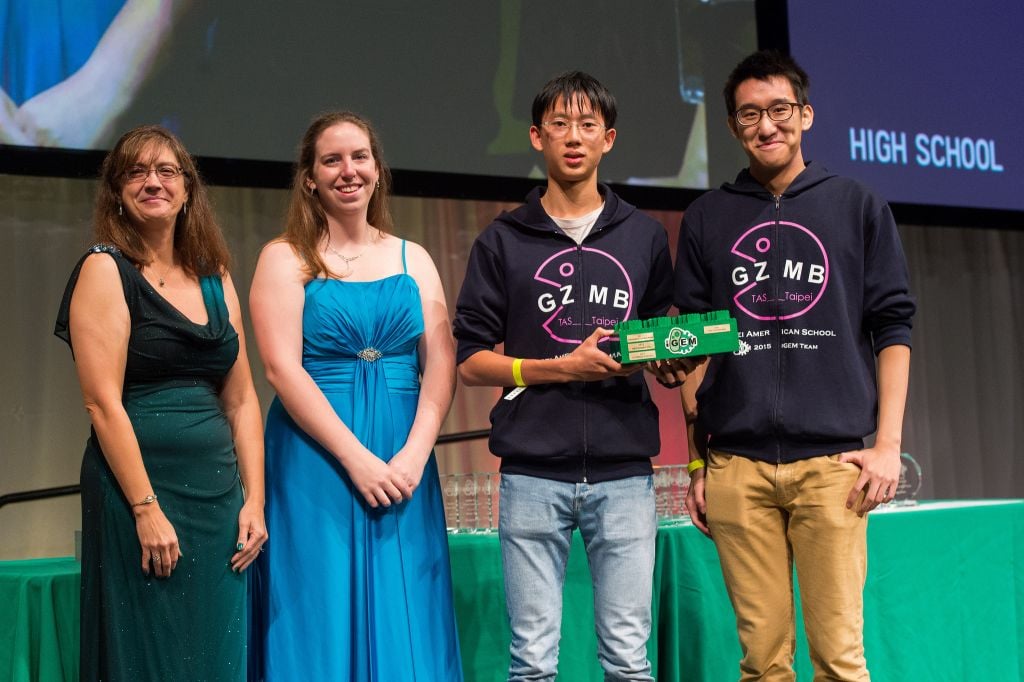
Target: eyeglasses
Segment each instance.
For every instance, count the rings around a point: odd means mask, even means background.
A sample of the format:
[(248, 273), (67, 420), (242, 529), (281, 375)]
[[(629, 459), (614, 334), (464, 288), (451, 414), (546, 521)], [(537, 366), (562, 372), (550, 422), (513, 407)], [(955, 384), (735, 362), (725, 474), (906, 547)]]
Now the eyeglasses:
[(789, 120), (793, 115), (794, 111), (802, 105), (792, 102), (782, 102), (771, 105), (767, 108), (744, 107), (734, 112), (733, 115), (736, 122), (741, 126), (748, 127), (756, 125), (761, 121), (763, 115), (767, 114), (770, 120), (777, 122), (781, 122)]
[(133, 166), (129, 168), (124, 172), (124, 176), (129, 183), (135, 183), (145, 180), (151, 173), (155, 173), (159, 181), (170, 181), (182, 174), (183, 170), (179, 167), (168, 165), (161, 165), (154, 168), (147, 168), (140, 166)]
[(548, 128), (549, 135), (555, 139), (560, 139), (568, 135), (571, 128), (575, 127), (578, 131), (581, 137), (588, 139), (593, 139), (598, 137), (605, 126), (594, 121), (582, 121), (576, 122), (563, 119), (554, 119), (541, 123)]

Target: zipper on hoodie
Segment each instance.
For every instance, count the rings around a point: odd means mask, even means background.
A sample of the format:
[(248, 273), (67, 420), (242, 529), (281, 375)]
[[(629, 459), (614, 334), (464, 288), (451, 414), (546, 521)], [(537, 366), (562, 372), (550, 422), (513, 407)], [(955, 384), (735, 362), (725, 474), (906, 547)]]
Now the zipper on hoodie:
[[(599, 233), (604, 229), (604, 225), (598, 225), (601, 220), (600, 214), (590, 231), (582, 241), (576, 245), (578, 282), (581, 308), (580, 332), (584, 329), (583, 325), (587, 315), (587, 295), (584, 288), (585, 284), (584, 279), (582, 256), (584, 243)], [(582, 432), (583, 451), (582, 455), (583, 483), (588, 483), (588, 457), (589, 447), (587, 423), (588, 415), (588, 397), (587, 382), (582, 382), (582, 401), (583, 417)], [(581, 340), (585, 340), (585, 335)]]
[[(586, 299), (583, 294), (584, 288), (583, 266), (582, 259), (583, 248), (582, 243), (577, 243), (565, 234), (558, 232), (555, 236), (561, 236), (575, 243), (577, 284), (577, 296), (580, 303), (581, 312), (578, 325), (579, 330), (582, 334), (586, 310)], [(581, 400), (582, 404), (581, 436), (582, 444), (582, 482), (587, 484), (587, 453), (589, 448), (587, 434), (587, 382), (580, 382), (582, 386), (581, 390), (582, 396)], [(587, 238), (595, 232), (593, 228)], [(580, 339), (581, 343), (586, 337)]]
[(774, 321), (775, 333), (775, 341), (774, 345), (776, 357), (776, 388), (772, 411), (772, 426), (776, 439), (776, 462), (781, 465), (781, 446), (779, 442), (779, 407), (782, 382), (782, 338), (781, 331), (782, 325), (779, 315), (780, 310), (779, 295), (780, 277), (781, 269), (778, 264), (782, 257), (781, 253), (782, 247), (780, 236), (781, 204), (781, 195), (773, 195), (775, 208), (774, 225), (773, 229), (775, 246), (772, 276), (774, 305), (776, 313)]
[[(582, 258), (583, 260), (583, 244), (605, 228), (597, 225), (601, 218), (600, 215), (588, 234), (581, 242), (576, 245), (578, 282), (579, 288), (577, 296), (580, 296), (581, 308), (580, 331), (582, 335), (587, 314), (587, 295), (584, 288), (585, 287)], [(582, 455), (583, 483), (588, 483), (588, 457), (589, 447), (587, 423), (588, 415), (588, 397), (587, 382), (582, 382), (582, 409), (583, 413), (582, 432), (583, 451)], [(585, 335), (581, 340), (585, 340)]]
[[(582, 461), (583, 484), (588, 482), (587, 457), (589, 448), (587, 423), (588, 415), (588, 399), (587, 382), (582, 382), (582, 442), (583, 446)], [(581, 317), (579, 323), (579, 329), (582, 337), (584, 330), (584, 322), (587, 312), (583, 266), (583, 248), (582, 243), (577, 243), (576, 248), (578, 283), (577, 297), (579, 297), (581, 309)], [(584, 337), (580, 339), (581, 343), (586, 339)]]

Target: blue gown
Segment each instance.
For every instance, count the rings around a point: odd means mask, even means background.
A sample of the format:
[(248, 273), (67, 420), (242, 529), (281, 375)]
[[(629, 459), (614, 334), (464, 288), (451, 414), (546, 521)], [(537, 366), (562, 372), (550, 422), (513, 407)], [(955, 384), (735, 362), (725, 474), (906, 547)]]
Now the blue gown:
[(71, 76), (86, 63), (126, 0), (0, 0), (0, 80), (0, 86), (17, 106)]
[[(254, 599), (250, 668), (250, 679), (380, 682), (447, 681), (462, 679), (453, 607), (448, 547), (437, 467), (432, 453), (413, 498), (388, 508), (370, 509), (337, 460), (296, 425), (276, 398), (268, 413), (266, 429), (266, 517), (270, 539), (252, 574)], [(418, 285), (405, 271), (405, 242), (402, 243), (403, 273), (367, 283), (317, 278), (306, 284), (303, 317), (303, 364), (347, 427), (375, 455), (387, 461), (404, 445), (416, 413), (419, 389), (418, 341), (424, 330)]]

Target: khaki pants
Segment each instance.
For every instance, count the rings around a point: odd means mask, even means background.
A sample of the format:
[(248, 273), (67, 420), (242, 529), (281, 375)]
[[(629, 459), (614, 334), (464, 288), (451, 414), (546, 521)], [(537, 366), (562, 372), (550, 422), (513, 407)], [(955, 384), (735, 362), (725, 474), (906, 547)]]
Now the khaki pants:
[(795, 681), (792, 667), (795, 639), (792, 569), (795, 564), (815, 681), (868, 680), (863, 644), (863, 591), (866, 574), (866, 516), (860, 517), (845, 507), (845, 500), (861, 471), (856, 465), (838, 462), (838, 455), (822, 456), (792, 463), (776, 464), (713, 451), (709, 456), (706, 478), (707, 520), (718, 551), (728, 592), (735, 612), (742, 652), (740, 681)]

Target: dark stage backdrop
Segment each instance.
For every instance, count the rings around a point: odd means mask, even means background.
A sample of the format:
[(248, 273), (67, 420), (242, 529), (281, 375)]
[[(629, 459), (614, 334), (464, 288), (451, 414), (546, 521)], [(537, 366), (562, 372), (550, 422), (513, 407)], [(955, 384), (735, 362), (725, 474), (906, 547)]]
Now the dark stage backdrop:
[[(925, 466), (924, 498), (1024, 497), (1024, 467), (1018, 461), (1024, 445), (1024, 361), (1018, 345), (1024, 336), (1024, 230), (901, 227), (919, 308), (915, 326), (911, 387), (903, 446)], [(0, 175), (0, 301), (7, 316), (0, 333), (0, 493), (75, 483), (88, 427), (68, 347), (52, 335), (54, 316), (71, 268), (90, 243), (90, 218), (94, 181)], [(394, 201), (397, 235), (422, 243), (436, 260), (452, 308), (462, 280), (468, 249), (478, 233), (507, 203), (398, 197)], [(278, 233), (288, 193), (282, 190), (214, 187), (212, 195), (236, 261), (233, 273), (243, 304), (260, 246)], [(71, 554), (73, 533), (80, 525), (77, 496), (13, 505), (0, 509), (0, 559)], [(486, 428), (494, 391), (461, 387), (443, 432)], [(495, 470), (498, 461), (487, 452), (485, 441), (440, 447), (437, 454), (442, 472)], [(654, 386), (662, 410), (663, 464), (684, 461), (679, 408), (675, 394)], [(264, 409), (271, 397), (249, 332), (251, 356)], [(664, 224), (674, 244), (681, 212), (651, 213)]]

